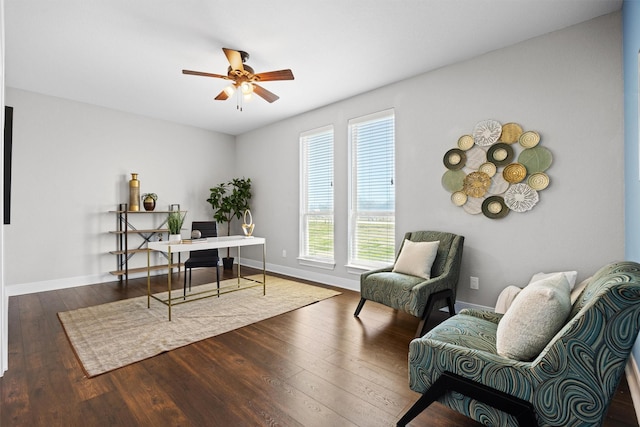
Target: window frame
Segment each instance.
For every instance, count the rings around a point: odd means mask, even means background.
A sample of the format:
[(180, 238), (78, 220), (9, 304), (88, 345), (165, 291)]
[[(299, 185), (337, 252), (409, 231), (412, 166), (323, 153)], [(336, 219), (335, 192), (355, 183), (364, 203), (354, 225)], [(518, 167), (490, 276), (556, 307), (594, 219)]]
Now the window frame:
[[(348, 260), (347, 267), (355, 273), (359, 270), (366, 270), (383, 267), (394, 263), (396, 253), (395, 230), (395, 144), (395, 110), (392, 108), (348, 120), (348, 135), (349, 169), (348, 173), (349, 181), (349, 196), (348, 205), (349, 209), (348, 224)], [(392, 142), (390, 163), (393, 206), (391, 212), (383, 211), (367, 211), (358, 209), (357, 179), (358, 175), (357, 166), (357, 147), (354, 138), (354, 127), (365, 124), (392, 118), (392, 131), (393, 138)], [(371, 217), (391, 217), (391, 232), (386, 234), (388, 258), (383, 260), (361, 259), (357, 257), (358, 238), (357, 229), (358, 220), (359, 212), (369, 212)]]
[[(333, 125), (327, 125), (321, 127), (301, 132), (299, 138), (300, 162), (300, 172), (299, 176), (300, 188), (299, 223), (299, 236), (298, 261), (300, 265), (312, 266), (327, 269), (335, 269), (335, 130)], [(327, 210), (317, 210), (310, 213), (308, 203), (309, 196), (308, 179), (308, 147), (305, 140), (312, 137), (319, 137), (328, 133), (332, 134), (331, 135), (330, 174), (331, 186), (331, 209)], [(310, 254), (308, 250), (309, 235), (308, 232), (308, 219), (310, 216), (321, 217), (331, 216), (331, 239), (332, 245), (330, 257), (316, 256)]]

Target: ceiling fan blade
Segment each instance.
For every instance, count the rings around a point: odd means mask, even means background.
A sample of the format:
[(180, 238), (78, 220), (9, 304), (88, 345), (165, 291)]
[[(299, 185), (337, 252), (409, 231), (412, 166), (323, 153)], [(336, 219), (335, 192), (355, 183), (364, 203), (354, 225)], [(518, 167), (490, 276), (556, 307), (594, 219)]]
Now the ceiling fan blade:
[(232, 80), (227, 76), (218, 74), (202, 72), (189, 70), (182, 70), (183, 74), (184, 74), (209, 77), (220, 78), (228, 80)]
[(231, 70), (239, 70), (243, 71), (244, 69), (243, 65), (242, 56), (240, 52), (238, 51), (226, 48), (222, 48), (231, 66)]
[(255, 74), (256, 81), (265, 81), (286, 80), (294, 80), (293, 72), (289, 69), (273, 71)]
[(278, 96), (273, 93), (254, 83), (253, 85), (254, 87), (254, 93), (266, 100), (267, 102), (271, 103), (279, 99), (279, 96)]
[(215, 98), (215, 100), (224, 100), (228, 99), (229, 95), (228, 97), (227, 91), (226, 93), (223, 89)]

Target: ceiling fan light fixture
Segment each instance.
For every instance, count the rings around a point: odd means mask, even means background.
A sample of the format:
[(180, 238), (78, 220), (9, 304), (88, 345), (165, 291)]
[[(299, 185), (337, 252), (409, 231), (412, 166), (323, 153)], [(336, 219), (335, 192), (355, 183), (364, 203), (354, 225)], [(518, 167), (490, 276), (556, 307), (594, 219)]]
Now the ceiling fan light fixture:
[(245, 102), (248, 102), (252, 100), (252, 93), (245, 93), (247, 94), (243, 94), (243, 98)]
[(253, 93), (254, 88), (252, 84), (248, 82), (243, 82), (241, 85), (241, 90), (244, 95), (250, 94)]
[(230, 97), (235, 93), (236, 89), (234, 85), (231, 85), (224, 88), (224, 92), (226, 93), (228, 97)]

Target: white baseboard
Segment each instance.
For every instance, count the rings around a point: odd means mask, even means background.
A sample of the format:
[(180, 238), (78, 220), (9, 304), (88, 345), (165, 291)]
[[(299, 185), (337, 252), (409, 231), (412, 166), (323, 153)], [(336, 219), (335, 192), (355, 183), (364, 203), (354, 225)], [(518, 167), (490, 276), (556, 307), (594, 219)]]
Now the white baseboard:
[(114, 276), (107, 273), (106, 275), (83, 276), (68, 278), (26, 283), (10, 285), (5, 286), (5, 293), (8, 297), (34, 293), (75, 287), (117, 280)]
[[(5, 296), (8, 297), (28, 294), (83, 286), (118, 281), (118, 277), (108, 273), (95, 275), (79, 276), (70, 278), (58, 279), (10, 285), (5, 285)], [(133, 273), (129, 274), (129, 279), (144, 278), (148, 277), (146, 272), (144, 273)], [(166, 274), (166, 272), (152, 272), (152, 275)]]
[[(107, 273), (103, 274), (83, 276), (9, 285), (5, 286), (5, 296), (7, 297), (76, 287), (118, 281), (117, 277)], [(359, 291), (359, 279), (347, 279), (310, 271), (297, 269), (273, 264), (266, 264), (266, 270), (272, 272), (319, 283), (351, 290)], [(257, 269), (262, 269), (262, 262), (247, 259), (243, 259), (241, 265)], [(130, 279), (143, 278), (147, 276), (147, 272), (128, 275)], [(152, 272), (152, 275), (157, 275), (166, 274), (166, 272)]]
[(625, 368), (626, 378), (628, 383), (633, 404), (636, 413), (636, 417), (640, 426), (640, 371), (634, 357), (632, 352)]
[[(357, 279), (348, 279), (311, 271), (298, 269), (274, 264), (267, 263), (265, 268), (268, 271), (300, 279), (312, 281), (323, 284), (356, 291), (360, 290), (359, 278)], [(262, 262), (254, 260), (243, 259), (241, 264), (257, 269), (262, 269)]]
[[(117, 277), (105, 272), (104, 274), (58, 279), (36, 282), (8, 285), (5, 288), (5, 296), (7, 297), (83, 286), (118, 281)], [(317, 272), (288, 267), (280, 265), (267, 263), (265, 268), (268, 271), (300, 279), (312, 281), (326, 285), (333, 286), (358, 292), (360, 290), (359, 277), (354, 279), (342, 278)], [(461, 301), (455, 303), (456, 313), (464, 308), (469, 308), (493, 311), (493, 308)], [(257, 269), (262, 269), (262, 262), (256, 260), (242, 259), (242, 265)], [(129, 279), (143, 278), (147, 276), (147, 273), (129, 274)], [(167, 274), (163, 272), (152, 272), (152, 275), (156, 275)]]

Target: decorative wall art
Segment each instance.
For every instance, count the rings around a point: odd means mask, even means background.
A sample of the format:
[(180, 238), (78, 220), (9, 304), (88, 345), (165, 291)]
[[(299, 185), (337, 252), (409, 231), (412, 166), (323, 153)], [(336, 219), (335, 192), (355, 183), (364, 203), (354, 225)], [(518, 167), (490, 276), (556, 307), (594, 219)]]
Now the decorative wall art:
[(518, 123), (502, 124), (495, 120), (484, 120), (476, 124), (471, 135), (463, 135), (458, 139), (457, 147), (445, 152), (443, 162), (447, 170), (442, 177), (442, 185), (451, 194), (451, 200), (454, 205), (461, 207), (469, 214), (482, 214), (491, 219), (503, 218), (511, 211), (522, 213), (531, 210), (539, 200), (539, 193), (549, 185), (550, 179), (546, 172), (552, 164), (552, 154), (548, 149), (540, 145), (540, 134), (535, 131), (524, 131)]

